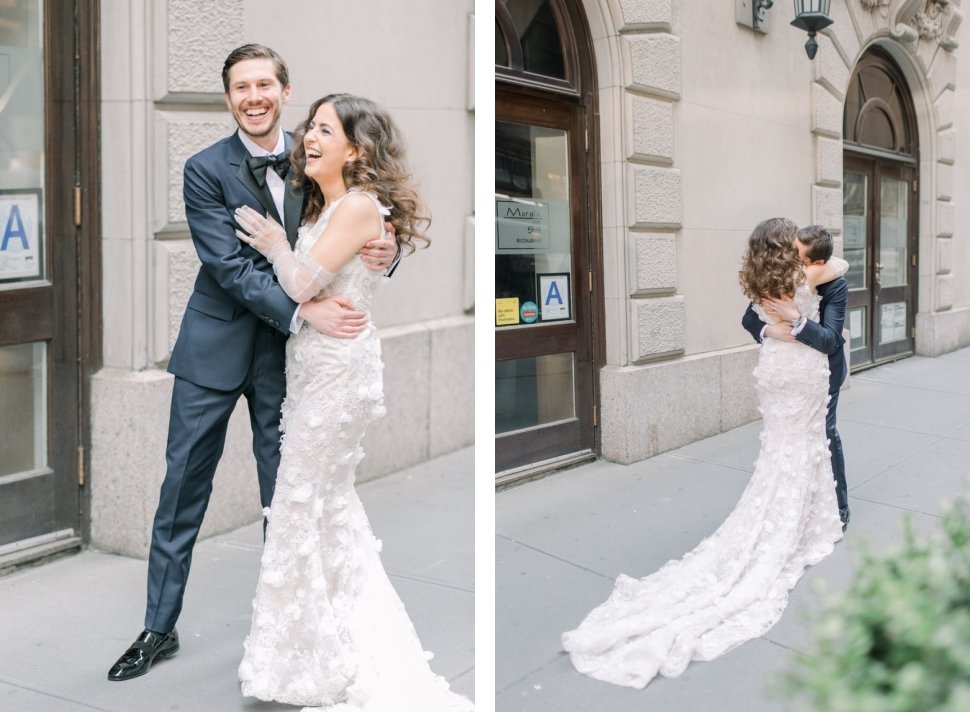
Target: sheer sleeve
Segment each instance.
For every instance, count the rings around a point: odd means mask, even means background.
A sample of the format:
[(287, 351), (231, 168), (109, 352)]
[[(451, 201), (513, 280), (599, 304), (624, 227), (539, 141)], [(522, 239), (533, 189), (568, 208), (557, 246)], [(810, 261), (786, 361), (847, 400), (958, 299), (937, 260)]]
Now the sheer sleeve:
[(299, 303), (303, 303), (312, 299), (328, 284), (332, 281), (335, 275), (320, 264), (308, 253), (296, 254), (289, 246), (287, 241), (276, 243), (266, 256), (271, 263), (280, 285), (291, 299)]
[(847, 261), (839, 257), (833, 256), (829, 259), (827, 264), (834, 268), (836, 273), (837, 277), (844, 277), (848, 270), (849, 264)]

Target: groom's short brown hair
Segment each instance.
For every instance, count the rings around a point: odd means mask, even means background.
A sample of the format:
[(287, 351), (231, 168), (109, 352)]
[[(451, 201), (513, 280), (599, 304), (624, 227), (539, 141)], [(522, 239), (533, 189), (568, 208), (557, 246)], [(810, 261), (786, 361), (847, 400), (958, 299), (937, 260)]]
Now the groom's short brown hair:
[(271, 59), (274, 63), (276, 76), (283, 88), (289, 84), (287, 65), (280, 55), (267, 46), (256, 44), (247, 44), (234, 49), (226, 58), (222, 72), (222, 78), (225, 92), (229, 93), (229, 73), (232, 66), (239, 62), (250, 59), (266, 58)]
[(809, 225), (798, 230), (796, 236), (799, 241), (806, 246), (806, 256), (810, 262), (815, 262), (819, 261), (826, 262), (831, 258), (833, 251), (833, 238), (830, 232), (820, 225)]

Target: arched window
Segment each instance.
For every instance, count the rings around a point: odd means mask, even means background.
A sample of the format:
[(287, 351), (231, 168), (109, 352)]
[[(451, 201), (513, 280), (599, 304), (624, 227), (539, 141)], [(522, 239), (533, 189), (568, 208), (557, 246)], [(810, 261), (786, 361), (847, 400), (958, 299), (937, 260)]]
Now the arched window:
[(577, 93), (579, 88), (574, 42), (571, 36), (565, 7), (555, 0), (496, 0), (496, 74), (498, 79), (572, 93)]
[(895, 64), (879, 50), (871, 50), (860, 62), (850, 81), (846, 96), (843, 133), (847, 149), (875, 150), (915, 158), (916, 152), (915, 120), (908, 91), (904, 80)]

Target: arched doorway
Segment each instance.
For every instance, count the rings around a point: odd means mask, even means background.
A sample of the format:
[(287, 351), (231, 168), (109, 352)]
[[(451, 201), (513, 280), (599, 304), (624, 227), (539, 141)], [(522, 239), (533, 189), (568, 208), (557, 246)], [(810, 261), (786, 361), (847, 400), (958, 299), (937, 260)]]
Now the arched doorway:
[(874, 46), (859, 60), (848, 85), (844, 109), (843, 212), (844, 255), (851, 265), (847, 277), (850, 287), (846, 324), (850, 333), (850, 367), (856, 370), (914, 353), (917, 282), (918, 228), (918, 177), (919, 155), (915, 114), (911, 94), (900, 70), (887, 53)]
[(596, 446), (596, 366), (602, 362), (602, 338), (597, 338), (595, 314), (601, 313), (600, 254), (598, 203), (599, 190), (595, 111), (595, 74), (592, 46), (581, 5), (575, 0), (496, 0), (496, 177), (495, 181), (496, 351), (496, 467), (500, 481), (536, 471), (536, 467), (557, 465), (593, 456)]

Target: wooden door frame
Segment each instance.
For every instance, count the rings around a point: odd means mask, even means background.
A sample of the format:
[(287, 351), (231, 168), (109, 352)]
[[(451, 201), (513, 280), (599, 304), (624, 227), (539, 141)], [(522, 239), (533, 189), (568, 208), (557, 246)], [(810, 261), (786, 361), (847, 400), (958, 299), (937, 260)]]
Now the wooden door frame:
[[(581, 160), (570, 166), (570, 176), (574, 189), (581, 189), (577, 213), (583, 216), (579, 225), (574, 225), (574, 230), (582, 229), (587, 237), (586, 263), (591, 284), (588, 314), (593, 417), (591, 450), (594, 455), (601, 450), (601, 432), (596, 415), (599, 409), (600, 385), (600, 369), (606, 364), (605, 299), (603, 284), (603, 254), (598, 100), (594, 46), (581, 0), (548, 0), (560, 32), (567, 79), (560, 81), (502, 67), (496, 66), (496, 116), (503, 101), (514, 102), (523, 106), (533, 104), (540, 106), (560, 102), (577, 109), (579, 121), (576, 138), (581, 139), (583, 150), (575, 153)], [(536, 457), (548, 451), (547, 444), (537, 442)], [(501, 14), (498, 10), (495, 17), (498, 23)], [(533, 439), (537, 433), (530, 431)]]
[(496, 121), (538, 126), (565, 131), (568, 138), (570, 227), (572, 236), (570, 251), (572, 281), (570, 298), (573, 306), (573, 319), (566, 323), (504, 328), (496, 331), (496, 361), (567, 352), (574, 353), (575, 419), (510, 434), (496, 434), (496, 469), (501, 472), (521, 466), (523, 460), (538, 462), (560, 455), (563, 440), (572, 440), (578, 444), (574, 452), (593, 451), (595, 446), (593, 415), (595, 401), (592, 333), (584, 333), (584, 327), (592, 322), (592, 298), (582, 277), (592, 269), (590, 257), (592, 236), (588, 234), (584, 212), (588, 202), (585, 175), (583, 109), (577, 102), (561, 97), (544, 97), (541, 102), (521, 102), (521, 89), (506, 91), (506, 87), (496, 87)]
[(89, 477), (85, 454), (90, 448), (90, 375), (101, 366), (102, 339), (101, 318), (101, 286), (99, 132), (100, 75), (98, 63), (100, 4), (98, 0), (73, 0), (43, 3), (44, 113), (44, 198), (42, 203), (45, 245), (45, 283), (0, 291), (0, 345), (45, 341), (47, 345), (47, 444), (48, 466), (53, 472), (53, 516), (56, 530), (73, 528), (75, 537), (38, 548), (38, 556), (74, 546), (88, 536), (90, 501), (84, 485)]
[[(81, 220), (78, 229), (79, 301), (78, 420), (81, 453), (91, 453), (91, 377), (103, 367), (103, 327), (101, 227), (101, 140), (100, 136), (101, 74), (100, 62), (101, 26), (100, 0), (77, 0), (76, 25), (78, 108), (77, 130), (78, 140), (77, 183), (80, 187), (79, 208)], [(90, 541), (91, 488), (82, 484), (79, 515), (82, 541)], [(90, 482), (90, 459), (83, 455), (77, 466), (81, 483)]]

